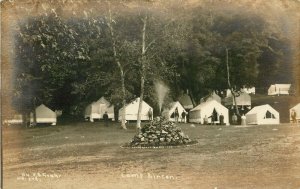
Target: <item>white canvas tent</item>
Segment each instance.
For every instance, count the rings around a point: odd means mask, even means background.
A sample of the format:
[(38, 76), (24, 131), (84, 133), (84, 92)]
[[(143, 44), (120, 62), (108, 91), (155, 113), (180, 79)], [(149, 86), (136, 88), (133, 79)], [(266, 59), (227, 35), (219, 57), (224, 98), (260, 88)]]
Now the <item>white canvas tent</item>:
[(256, 92), (255, 87), (247, 88), (245, 87), (241, 89), (241, 91), (246, 93), (249, 94), (255, 94), (255, 90)]
[(269, 105), (268, 104), (264, 104), (266, 105), (257, 106), (252, 109), (245, 115), (246, 117), (246, 123), (249, 124), (255, 124), (259, 125), (268, 124), (278, 124), (280, 123), (280, 119), (279, 114), (276, 110)]
[[(169, 121), (173, 121), (174, 123), (175, 119), (174, 114), (175, 113), (175, 109), (178, 108), (179, 117), (178, 121), (181, 122), (182, 119), (181, 118), (182, 112), (185, 112), (187, 116), (187, 113), (183, 106), (181, 105), (179, 101), (174, 102), (170, 103), (168, 107), (162, 112), (162, 115), (168, 116), (167, 117)], [(186, 121), (186, 116), (184, 121), (185, 123)]]
[[(51, 123), (52, 125), (56, 125), (57, 120), (56, 117), (56, 113), (49, 108), (43, 104), (42, 104), (35, 109), (36, 115), (36, 123)], [(33, 122), (33, 115), (31, 112), (30, 117), (30, 121)]]
[[(57, 117), (56, 112), (52, 111), (51, 109), (47, 107), (43, 104), (41, 104), (41, 105), (37, 107), (35, 111), (36, 111), (36, 122), (39, 123), (51, 123), (52, 125), (56, 125), (57, 121)], [(23, 122), (21, 114), (18, 114), (14, 115), (13, 119), (7, 120), (6, 119), (5, 123), (12, 124), (20, 124)], [(30, 116), (30, 121), (32, 124), (34, 120), (33, 116), (33, 113), (31, 113)]]
[(211, 100), (200, 104), (191, 110), (190, 109), (189, 116), (189, 121), (193, 123), (199, 123), (203, 124), (205, 115), (207, 118), (208, 116), (208, 122), (211, 123), (211, 118), (209, 118), (215, 111), (217, 116), (217, 121), (214, 122), (216, 123), (220, 123), (219, 118), (220, 115), (222, 114), (224, 117), (224, 123), (227, 125), (229, 125), (229, 113), (228, 109), (221, 104), (215, 100)]
[[(125, 119), (128, 120), (137, 120), (138, 111), (140, 98), (137, 98), (130, 103), (125, 106), (125, 111), (126, 111), (125, 115)], [(148, 113), (150, 108), (153, 113), (153, 108), (150, 106), (144, 101), (142, 103), (141, 120), (149, 120)], [(122, 112), (123, 108), (122, 107), (119, 111), (119, 120), (121, 120), (122, 116)], [(153, 119), (153, 114), (152, 117)]]
[(212, 92), (209, 96), (203, 98), (202, 102), (213, 100), (215, 100), (220, 103), (221, 103), (221, 97), (214, 92), (216, 91)]
[(268, 95), (281, 95), (279, 94), (289, 95), (289, 91), (291, 86), (291, 84), (273, 84), (275, 85), (271, 85), (268, 90)]
[(290, 114), (290, 122), (291, 120), (291, 115), (292, 111), (295, 111), (296, 113), (296, 119), (299, 120), (300, 120), (300, 103), (297, 104), (297, 105), (293, 107), (289, 110)]
[(95, 119), (102, 119), (105, 112), (107, 112), (109, 119), (115, 120), (114, 119), (114, 106), (109, 103), (104, 97), (101, 97), (99, 100), (88, 105), (85, 110), (85, 116), (84, 114), (85, 119), (89, 119), (92, 123), (94, 120)]
[[(237, 95), (236, 98), (235, 96), (237, 106), (251, 106), (251, 96), (248, 94), (244, 92), (241, 92), (238, 97)], [(230, 106), (235, 105), (233, 95), (230, 93), (224, 100), (224, 105), (226, 106)]]

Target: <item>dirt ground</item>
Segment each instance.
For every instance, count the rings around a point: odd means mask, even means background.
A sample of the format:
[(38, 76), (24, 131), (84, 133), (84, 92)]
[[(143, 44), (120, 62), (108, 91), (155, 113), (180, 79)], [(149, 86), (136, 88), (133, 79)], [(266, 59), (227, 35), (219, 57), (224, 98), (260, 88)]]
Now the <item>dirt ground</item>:
[(93, 123), (82, 123), (26, 129), (14, 126), (3, 128), (3, 149), (4, 189), (54, 189), (61, 188), (68, 189), (83, 188), (96, 189), (101, 188), (105, 189), (168, 188), (192, 189), (207, 188), (217, 189), (232, 188), (268, 188), (272, 189), (293, 188), (300, 188), (300, 127), (292, 126), (288, 124), (275, 126), (270, 125), (264, 126), (241, 127), (233, 126), (210, 126), (183, 124), (178, 124), (190, 138), (198, 140), (198, 144), (187, 147), (156, 149), (126, 149), (119, 146), (130, 141), (136, 131), (132, 124), (127, 131), (121, 130), (114, 122), (107, 128), (100, 122)]

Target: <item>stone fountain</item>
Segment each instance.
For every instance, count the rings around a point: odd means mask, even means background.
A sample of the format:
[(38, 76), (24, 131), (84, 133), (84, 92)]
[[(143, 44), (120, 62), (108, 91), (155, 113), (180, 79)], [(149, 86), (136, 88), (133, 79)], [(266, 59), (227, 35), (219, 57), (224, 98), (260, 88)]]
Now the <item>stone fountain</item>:
[[(182, 146), (186, 146), (197, 143), (197, 141), (189, 139), (189, 137), (183, 133), (180, 127), (176, 126), (176, 124), (172, 122), (168, 121), (162, 116), (156, 118), (148, 124), (146, 124), (141, 128), (140, 132), (136, 134), (133, 138), (131, 142), (122, 147), (139, 148), (160, 148), (169, 147)], [(162, 82), (157, 82), (155, 85), (156, 93), (157, 91), (159, 110), (161, 115), (161, 112), (164, 99), (169, 90)]]

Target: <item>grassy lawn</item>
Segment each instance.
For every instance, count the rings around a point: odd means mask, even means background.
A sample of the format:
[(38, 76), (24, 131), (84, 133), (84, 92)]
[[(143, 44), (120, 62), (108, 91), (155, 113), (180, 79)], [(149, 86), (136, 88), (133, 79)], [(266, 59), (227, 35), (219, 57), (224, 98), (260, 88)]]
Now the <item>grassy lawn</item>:
[(129, 130), (125, 131), (119, 128), (117, 123), (111, 123), (110, 127), (106, 127), (100, 122), (91, 123), (77, 122), (79, 123), (26, 129), (17, 127), (3, 128), (4, 174), (4, 189), (27, 188), (33, 189), (56, 188), (64, 188), (68, 189), (77, 188), (127, 188), (196, 188), (293, 188), (300, 188), (300, 127), (291, 127), (290, 125), (241, 127), (227, 126), (200, 126), (192, 127), (188, 124), (178, 124), (191, 139), (197, 139), (199, 144), (187, 147), (160, 149), (126, 149), (119, 147), (124, 143), (129, 142), (135, 133), (134, 124), (128, 126)]

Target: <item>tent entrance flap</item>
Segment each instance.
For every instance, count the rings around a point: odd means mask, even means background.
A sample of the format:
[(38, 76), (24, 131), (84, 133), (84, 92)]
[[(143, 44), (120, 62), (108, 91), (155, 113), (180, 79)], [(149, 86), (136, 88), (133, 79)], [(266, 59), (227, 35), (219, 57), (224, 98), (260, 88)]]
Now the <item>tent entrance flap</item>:
[(275, 115), (273, 114), (269, 111), (267, 111), (265, 115), (264, 119), (275, 119)]
[(218, 121), (218, 117), (219, 117), (218, 113), (214, 107), (211, 117), (212, 121)]

